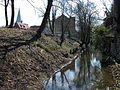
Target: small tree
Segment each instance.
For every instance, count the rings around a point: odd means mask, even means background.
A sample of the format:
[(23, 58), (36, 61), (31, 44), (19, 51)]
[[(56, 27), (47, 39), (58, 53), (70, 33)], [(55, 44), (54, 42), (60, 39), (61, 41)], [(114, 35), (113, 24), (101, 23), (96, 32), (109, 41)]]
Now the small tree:
[[(92, 31), (92, 39), (93, 45), (96, 46), (94, 47), (103, 51), (106, 47), (104, 46), (108, 44), (106, 38), (107, 35), (111, 34), (111, 31), (104, 26), (100, 25), (102, 26), (98, 26), (94, 27), (94, 29)], [(107, 47), (107, 48), (111, 49), (108, 47)], [(104, 47), (105, 47), (105, 48), (104, 49)]]

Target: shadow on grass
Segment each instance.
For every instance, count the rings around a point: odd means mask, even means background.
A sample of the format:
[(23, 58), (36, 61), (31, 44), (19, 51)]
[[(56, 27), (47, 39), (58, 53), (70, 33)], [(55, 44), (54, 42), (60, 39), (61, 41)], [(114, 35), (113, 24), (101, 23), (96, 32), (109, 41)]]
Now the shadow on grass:
[(37, 34), (35, 35), (30, 39), (26, 40), (27, 39), (21, 39), (21, 37), (0, 37), (0, 44), (1, 42), (0, 49), (0, 60), (6, 59), (5, 58), (7, 53), (13, 50), (15, 50), (15, 49), (20, 47), (24, 45), (29, 45), (33, 42), (38, 40), (41, 36), (40, 35), (38, 36)]

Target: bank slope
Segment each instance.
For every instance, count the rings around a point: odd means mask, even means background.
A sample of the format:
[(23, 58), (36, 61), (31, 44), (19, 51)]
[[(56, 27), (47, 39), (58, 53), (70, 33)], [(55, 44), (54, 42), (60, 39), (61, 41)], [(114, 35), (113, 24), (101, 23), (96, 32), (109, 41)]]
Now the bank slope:
[(44, 80), (50, 76), (55, 70), (59, 69), (62, 65), (67, 63), (68, 62), (72, 59), (73, 55), (67, 54), (67, 52), (75, 47), (71, 44), (70, 43), (71, 41), (67, 39), (66, 40), (62, 47), (60, 47), (57, 43), (59, 39), (57, 38), (59, 37), (48, 36), (42, 35), (41, 39), (40, 39), (37, 41), (27, 45), (19, 45), (19, 43), (25, 42), (25, 41), (30, 39), (31, 38), (35, 35), (35, 31), (31, 31), (16, 29), (0, 28), (0, 61), (1, 59), (0, 66), (0, 89), (3, 90), (7, 89), (8, 90), (39, 90), (42, 88), (42, 84)]

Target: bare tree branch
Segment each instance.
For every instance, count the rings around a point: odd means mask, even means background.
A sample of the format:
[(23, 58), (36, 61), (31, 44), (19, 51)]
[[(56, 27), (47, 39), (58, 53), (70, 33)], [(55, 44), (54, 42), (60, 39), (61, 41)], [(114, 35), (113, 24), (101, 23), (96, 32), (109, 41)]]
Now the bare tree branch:
[(6, 6), (4, 4), (0, 3), (1, 6)]
[[(30, 5), (34, 8), (35, 14), (37, 9), (39, 11), (43, 14), (45, 13), (43, 9), (41, 8), (36, 7), (33, 5), (34, 1), (33, 0), (29, 1), (30, 0), (27, 0)], [(31, 2), (32, 1), (32, 4)], [(42, 16), (43, 16), (43, 15), (42, 14)]]

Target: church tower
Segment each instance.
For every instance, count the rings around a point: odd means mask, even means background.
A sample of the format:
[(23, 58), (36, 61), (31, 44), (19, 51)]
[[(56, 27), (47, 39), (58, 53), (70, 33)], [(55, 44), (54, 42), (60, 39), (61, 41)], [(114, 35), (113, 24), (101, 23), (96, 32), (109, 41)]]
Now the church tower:
[(22, 23), (21, 15), (20, 10), (21, 9), (19, 9), (17, 17), (15, 24), (15, 26), (13, 27), (22, 29), (26, 30), (30, 28), (29, 27), (28, 24)]
[(21, 15), (20, 10), (21, 9), (19, 9), (16, 21), (16, 23), (20, 22), (18, 23), (22, 23)]

